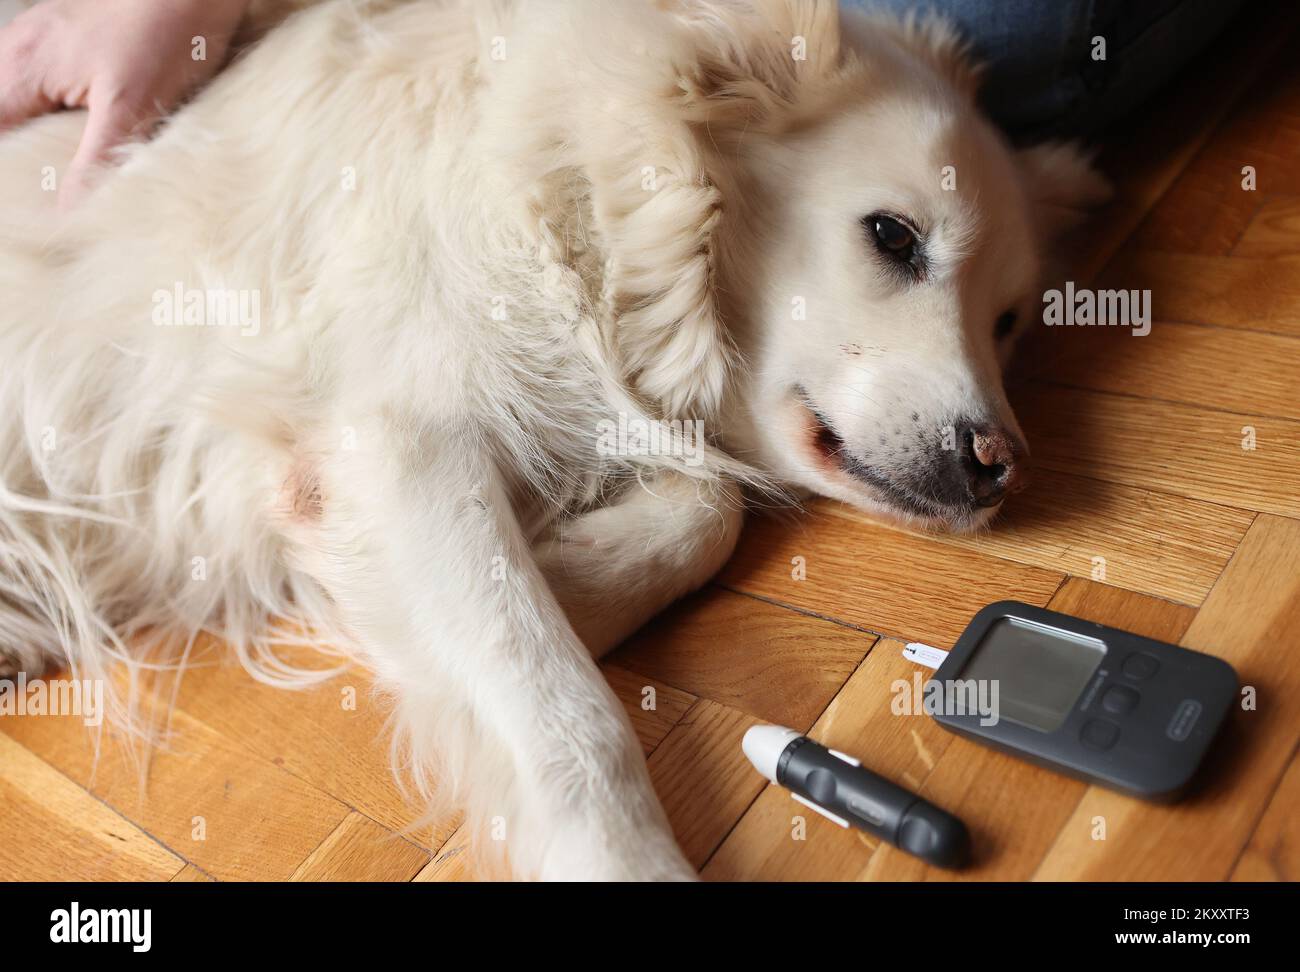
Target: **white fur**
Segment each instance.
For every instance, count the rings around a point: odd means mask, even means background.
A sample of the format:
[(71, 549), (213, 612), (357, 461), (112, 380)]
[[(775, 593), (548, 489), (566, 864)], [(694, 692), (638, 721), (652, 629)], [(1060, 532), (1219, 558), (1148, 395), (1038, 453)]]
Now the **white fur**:
[[(329, 644), (365, 660), (394, 699), (399, 762), (431, 801), (435, 791), (467, 806), (471, 823), (504, 822), (513, 873), (546, 878), (691, 877), (653, 793), (632, 728), (592, 660), (673, 600), (705, 582), (730, 554), (741, 526), (740, 487), (810, 489), (889, 513), (888, 497), (810, 456), (799, 383), (851, 442), (873, 448), (878, 432), (915, 413), (926, 428), (974, 406), (1011, 424), (989, 327), (1006, 302), (1028, 306), (1037, 269), (1026, 177), (971, 104), (972, 75), (944, 27), (852, 19), (844, 42), (836, 4), (822, 1), (325, 3), (289, 19), (107, 176), (101, 189), (64, 221), (53, 218), (53, 194), (37, 192), (44, 166), (62, 171), (78, 136), (77, 116), (48, 117), (0, 140), (0, 402), (10, 420), (0, 427), (0, 643), (22, 669), (65, 658), (79, 678), (105, 677), (115, 660), (137, 673), (208, 631), (227, 641), (256, 678), (292, 686), (314, 677), (280, 660), (285, 643)], [(856, 222), (866, 212), (905, 205), (925, 211), (942, 271), (923, 293), (895, 293), (882, 284)], [(154, 326), (152, 297), (175, 286), (259, 292), (260, 329)], [(596, 430), (619, 418), (703, 420), (711, 441), (703, 460), (600, 453)], [(147, 736), (128, 693), (118, 699), (117, 723)], [(960, 192), (941, 191), (938, 169), (956, 164)], [(807, 321), (791, 321), (793, 298), (806, 299)], [(807, 40), (807, 60), (790, 57), (795, 37)]]

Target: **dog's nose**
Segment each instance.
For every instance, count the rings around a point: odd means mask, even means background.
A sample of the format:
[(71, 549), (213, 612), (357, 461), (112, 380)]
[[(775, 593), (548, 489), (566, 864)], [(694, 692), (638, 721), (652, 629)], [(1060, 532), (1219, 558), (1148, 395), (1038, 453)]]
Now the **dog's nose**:
[(1002, 427), (985, 425), (967, 424), (958, 429), (958, 454), (959, 474), (965, 477), (965, 486), (976, 506), (991, 507), (1001, 503), (1006, 496), (1023, 488), (1026, 483), (1026, 448), (1014, 434)]

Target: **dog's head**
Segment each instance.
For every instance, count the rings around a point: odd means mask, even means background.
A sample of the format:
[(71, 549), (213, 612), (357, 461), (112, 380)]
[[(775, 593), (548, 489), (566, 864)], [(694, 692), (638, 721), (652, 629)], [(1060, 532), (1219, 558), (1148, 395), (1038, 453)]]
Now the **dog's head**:
[(784, 125), (748, 135), (734, 145), (742, 167), (744, 240), (731, 239), (720, 273), (724, 320), (731, 322), (746, 370), (730, 422), (762, 464), (787, 481), (906, 522), (968, 530), (981, 524), (1027, 480), (1028, 448), (1003, 390), (1002, 366), (1042, 302), (1041, 250), (1072, 207), (1098, 200), (1106, 188), (1077, 152), (1063, 145), (1016, 153), (975, 108), (976, 73), (968, 66), (956, 37), (943, 23), (898, 24), (850, 19), (838, 40), (831, 24), (807, 42), (807, 55), (836, 56), (821, 67), (797, 68), (782, 94), (787, 105)]
[(941, 21), (885, 21), (841, 12), (834, 0), (663, 1), (677, 31), (669, 60), (675, 73), (655, 100), (611, 111), (626, 58), (596, 86), (608, 101), (576, 127), (591, 140), (594, 222), (609, 243), (608, 289), (625, 373), (640, 393), (661, 403), (667, 418), (710, 418), (729, 450), (793, 484), (904, 521), (966, 529), (980, 525), (1026, 480), (1027, 447), (1002, 388), (1002, 365), (1041, 304), (1040, 251), (1069, 214), (1100, 200), (1106, 186), (1068, 145), (1015, 152), (975, 107), (976, 77), (955, 34)]

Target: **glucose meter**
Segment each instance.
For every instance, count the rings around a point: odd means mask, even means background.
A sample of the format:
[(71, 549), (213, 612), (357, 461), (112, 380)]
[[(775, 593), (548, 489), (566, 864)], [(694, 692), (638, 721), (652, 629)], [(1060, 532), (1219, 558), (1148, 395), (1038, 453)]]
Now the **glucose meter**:
[[(976, 615), (936, 673), (948, 702), (931, 714), (945, 728), (1057, 771), (1147, 799), (1169, 801), (1183, 794), (1232, 705), (1239, 688), (1238, 676), (1230, 664), (1208, 655), (1019, 602), (1007, 601), (989, 605)], [(991, 685), (997, 690), (980, 696), (996, 699), (996, 719), (958, 704), (972, 689)]]

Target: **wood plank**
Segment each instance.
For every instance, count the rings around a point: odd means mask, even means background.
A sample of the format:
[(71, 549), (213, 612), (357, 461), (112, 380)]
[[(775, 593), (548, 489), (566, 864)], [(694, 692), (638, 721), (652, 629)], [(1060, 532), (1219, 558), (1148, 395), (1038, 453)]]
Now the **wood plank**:
[[(1251, 87), (1230, 118), (1201, 149), (1134, 235), (1133, 243), (1140, 248), (1212, 255), (1228, 255), (1246, 230), (1265, 193), (1300, 194), (1300, 174), (1293, 163), (1300, 151), (1300, 80), (1291, 69), (1290, 57), (1278, 58)], [(1242, 188), (1244, 166), (1254, 166), (1257, 186), (1253, 191)]]
[(744, 732), (759, 720), (742, 711), (707, 700), (698, 701), (655, 751), (648, 761), (651, 778), (683, 853), (696, 868), (701, 868), (766, 784), (756, 771), (740, 749)]
[(1091, 280), (1130, 236), (1204, 148), (1229, 112), (1233, 113), (1247, 91), (1294, 32), (1298, 17), (1294, 5), (1278, 4), (1249, 16), (1239, 16), (1215, 42), (1216, 58), (1201, 58), (1140, 112), (1108, 133), (1099, 163), (1117, 187), (1114, 200), (1083, 228), (1076, 242), (1080, 256), (1073, 261), (1076, 280)]
[[(1086, 784), (955, 736), (919, 791), (937, 805), (955, 810), (972, 833), (972, 865), (956, 873), (935, 868), (887, 844), (866, 863), (859, 877), (864, 880), (1028, 880), (1070, 819), (1086, 788)], [(1176, 642), (1194, 618), (1193, 609), (1080, 579), (1070, 579), (1049, 605), (1052, 609), (1150, 637)]]
[[(897, 716), (891, 709), (892, 687), (898, 679), (910, 684), (914, 673), (929, 674), (902, 656), (903, 642), (882, 638), (811, 729), (810, 736), (825, 745), (861, 758), (866, 767), (909, 788), (918, 789), (955, 738), (927, 716)], [(786, 788), (768, 784), (703, 869), (706, 880), (812, 881), (852, 879), (862, 872), (879, 842), (861, 831), (844, 829), (794, 801)]]
[[(431, 827), (410, 829), (424, 810), (404, 794), (392, 775), (385, 736), (386, 708), (376, 699), (368, 672), (355, 668), (337, 679), (308, 690), (288, 692), (255, 681), (236, 665), (209, 665), (188, 671), (178, 696), (178, 706), (189, 715), (374, 819), (377, 825), (433, 848), (439, 848), (460, 825), (460, 815), (452, 811)], [(604, 672), (620, 698), (648, 752), (694, 702), (694, 696), (609, 666)], [(642, 691), (648, 685), (655, 687), (655, 709), (644, 709)]]
[[(1269, 259), (1154, 252), (1129, 252), (1106, 277), (1106, 286), (1151, 290), (1153, 311), (1161, 321), (1196, 323), (1300, 337), (1300, 256)], [(1057, 338), (1073, 330), (1068, 328), (1043, 328)]]
[[(1300, 492), (1294, 486), (1300, 479), (1300, 422), (1082, 390), (1034, 384), (1017, 390), (1012, 400), (1034, 450), (1034, 462), (1041, 467), (1238, 508), (1300, 516)], [(1242, 448), (1247, 427), (1254, 430), (1256, 449)]]
[[(832, 517), (808, 516), (796, 518), (757, 518), (748, 525), (735, 555), (721, 575), (721, 582), (731, 588), (855, 625), (873, 633), (949, 647), (977, 609), (990, 602), (1009, 598), (1044, 605), (1064, 579), (1061, 572), (998, 561), (970, 550), (955, 548), (935, 538), (900, 532), (881, 525)], [(807, 570), (803, 579), (796, 579), (795, 561)]]
[(183, 869), (171, 878), (171, 883), (213, 883), (214, 879), (200, 869), (191, 864), (186, 864)]
[[(1031, 487), (1008, 502), (989, 530), (972, 536), (938, 535), (939, 542), (1009, 561), (1096, 579), (1111, 585), (1195, 605), (1203, 601), (1253, 519), (1253, 513), (1152, 491), (1038, 468), (1033, 472)], [(868, 515), (844, 504), (826, 501), (814, 505), (814, 515), (825, 513), (869, 523)]]
[(349, 813), (334, 831), (300, 864), (291, 877), (291, 881), (400, 882), (410, 881), (431, 859), (429, 852), (386, 829), (362, 814), (354, 811)]
[[(1261, 515), (1247, 534), (1233, 560), (1180, 641), (1185, 646), (1223, 657), (1235, 666), (1243, 684), (1258, 689), (1258, 709), (1234, 712), (1207, 760), (1197, 794), (1171, 807), (1155, 805), (1090, 786), (1034, 877), (1049, 880), (1222, 880), (1228, 877), (1273, 794), (1300, 739), (1300, 710), (1292, 703), (1300, 691), (1300, 521)], [(1094, 819), (1105, 820), (1106, 839), (1092, 840)]]
[[(0, 831), (0, 881), (166, 881), (185, 867), (184, 860), (13, 739), (0, 732)], [(3, 722), (7, 726), (21, 717), (7, 717)]]
[[(1174, 275), (1169, 288), (1138, 282), (1131, 269), (1136, 259), (1183, 256), (1137, 251), (1129, 239), (1212, 139), (1222, 136), (1216, 129), (1296, 29), (1300, 8), (1280, 3), (1251, 17), (1239, 17), (1215, 43), (1221, 55), (1208, 65), (1200, 63), (1187, 70), (1143, 111), (1109, 132), (1098, 163), (1116, 188), (1113, 200), (1058, 246), (1063, 252), (1050, 277), (1059, 284), (1066, 279), (1089, 282), (1103, 276), (1118, 280), (1116, 285), (1150, 287), (1160, 293), (1162, 317), (1195, 322), (1205, 301), (1191, 296), (1198, 289), (1218, 290), (1214, 278), (1203, 282), (1195, 275)], [(1018, 350), (1010, 374), (1033, 378), (1062, 353), (1063, 344), (1051, 337), (1053, 328), (1032, 328)], [(1249, 309), (1263, 302), (1285, 315), (1287, 302), (1281, 295), (1271, 299), (1253, 291), (1231, 288), (1208, 302), (1225, 305), (1225, 311), (1253, 321), (1260, 317)]]
[(745, 711), (765, 721), (786, 725), (810, 725), (829, 703), (871, 647), (875, 637), (827, 621), (712, 586), (670, 609), (613, 655), (614, 663), (690, 692)]
[[(177, 708), (230, 740), (368, 816), (390, 831), (407, 832), (426, 809), (402, 790), (392, 772), (389, 756), (388, 707), (375, 693), (370, 674), (357, 667), (331, 681), (302, 691), (288, 691), (258, 682), (227, 658), (221, 646), (209, 647), (207, 662), (186, 672), (177, 695)], [(410, 837), (430, 847), (438, 847), (455, 828), (456, 819), (450, 814), (431, 826), (408, 832)], [(285, 655), (296, 664), (325, 666), (303, 651)]]
[(143, 785), (136, 763), (121, 745), (106, 737), (97, 764), (90, 734), (78, 717), (33, 716), (6, 718), (0, 726), (4, 732), (170, 848), (219, 880), (282, 880), (288, 878), (300, 862), (335, 829), (349, 808), (285, 771), (257, 758), (179, 710), (174, 717), (174, 735), (168, 751), (156, 751), (149, 760), (147, 785)]
[(1231, 879), (1235, 881), (1300, 881), (1300, 809), (1300, 756), (1293, 755), (1287, 771), (1269, 803), (1266, 811), (1252, 835), (1249, 843), (1233, 870)]
[(1094, 390), (1183, 403), (1234, 412), (1300, 419), (1300, 338), (1156, 321), (1148, 335), (1138, 338), (1122, 328), (1100, 327), (1060, 328), (1072, 350), (1040, 377), (1045, 381)]
[(427, 865), (412, 879), (416, 882), (470, 882), (479, 880), (474, 864), (470, 834), (463, 828), (457, 830), (434, 855)]
[(644, 751), (650, 754), (697, 700), (695, 696), (653, 678), (627, 671), (615, 661), (602, 663), (601, 668), (613, 690), (623, 704)]
[(1233, 256), (1252, 258), (1274, 258), (1300, 255), (1300, 195), (1273, 196), (1265, 200), (1252, 219), (1245, 232), (1232, 251)]

